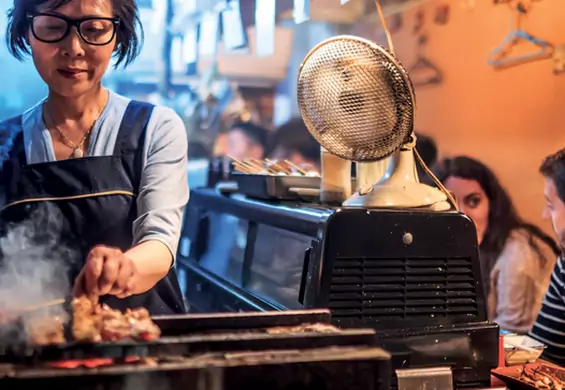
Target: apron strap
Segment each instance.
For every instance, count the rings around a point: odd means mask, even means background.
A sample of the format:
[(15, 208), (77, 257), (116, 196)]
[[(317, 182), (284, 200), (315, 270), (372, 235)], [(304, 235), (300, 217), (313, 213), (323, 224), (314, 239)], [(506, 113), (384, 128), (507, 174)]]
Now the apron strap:
[(129, 102), (121, 122), (116, 141), (114, 152), (114, 156), (121, 156), (125, 164), (125, 166), (131, 178), (133, 178), (134, 190), (138, 191), (141, 179), (146, 130), (154, 108), (153, 104), (133, 100)]

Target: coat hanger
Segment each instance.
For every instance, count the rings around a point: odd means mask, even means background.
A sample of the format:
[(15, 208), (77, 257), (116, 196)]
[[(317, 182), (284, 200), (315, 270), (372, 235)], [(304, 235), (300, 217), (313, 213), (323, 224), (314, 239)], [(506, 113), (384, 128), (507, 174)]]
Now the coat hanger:
[[(411, 76), (413, 85), (416, 86), (420, 86), (440, 84), (443, 79), (443, 73), (432, 63), (423, 55), (423, 48), (427, 41), (427, 37), (425, 34), (421, 34), (418, 39), (417, 59), (408, 72)], [(423, 79), (419, 80), (413, 76), (418, 72), (425, 72), (430, 75)]]
[(554, 65), (553, 70), (554, 75), (559, 75), (565, 73), (565, 45), (556, 45), (555, 47), (554, 45), (553, 56), (553, 61)]
[[(504, 39), (502, 43), (491, 52), (487, 60), (488, 64), (497, 68), (503, 68), (522, 64), (548, 58), (552, 56), (553, 45), (522, 30), (520, 26), (521, 18), (527, 11), (524, 7), (519, 5), (512, 18), (513, 27), (509, 35)], [(514, 57), (509, 55), (512, 49), (521, 42), (530, 42), (539, 48), (539, 50), (528, 54), (519, 55)]]

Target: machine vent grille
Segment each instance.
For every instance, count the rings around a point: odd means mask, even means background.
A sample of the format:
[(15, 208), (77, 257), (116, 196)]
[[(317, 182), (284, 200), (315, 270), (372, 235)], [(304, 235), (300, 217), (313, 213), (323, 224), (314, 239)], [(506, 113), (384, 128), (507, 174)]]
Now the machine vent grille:
[(403, 320), (420, 320), (449, 317), (453, 322), (472, 322), (479, 316), (479, 308), (476, 301), (476, 287), (471, 258), (402, 258), (398, 259), (350, 258), (339, 257), (334, 259), (329, 298), (329, 307), (332, 312), (332, 316), (337, 322), (350, 321), (355, 322), (360, 321), (367, 324)]

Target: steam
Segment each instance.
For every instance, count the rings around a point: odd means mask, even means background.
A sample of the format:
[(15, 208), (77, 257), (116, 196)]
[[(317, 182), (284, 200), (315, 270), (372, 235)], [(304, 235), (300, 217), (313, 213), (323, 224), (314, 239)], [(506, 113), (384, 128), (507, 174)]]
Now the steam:
[(21, 130), (21, 125), (19, 121), (13, 120), (9, 120), (2, 123), (0, 127), (0, 170), (2, 167), (4, 162), (7, 161), (10, 156), (9, 154), (13, 147), (16, 136)]
[[(61, 244), (62, 217), (58, 208), (46, 202), (40, 202), (27, 220), (7, 227), (5, 234), (0, 239), (0, 249), (2, 256), (0, 263), (0, 311), (7, 313), (18, 313), (25, 308), (53, 300), (64, 298), (71, 292), (71, 286), (68, 277), (70, 268), (73, 263), (76, 253)], [(37, 315), (61, 316), (66, 321), (67, 314), (63, 305), (57, 305), (45, 310), (38, 311)], [(17, 337), (26, 337), (25, 332), (20, 330)]]

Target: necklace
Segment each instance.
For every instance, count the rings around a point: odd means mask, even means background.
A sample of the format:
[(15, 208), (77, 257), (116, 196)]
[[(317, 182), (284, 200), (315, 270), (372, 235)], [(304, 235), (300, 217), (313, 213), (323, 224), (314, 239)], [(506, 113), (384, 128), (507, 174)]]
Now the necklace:
[(72, 153), (68, 158), (80, 158), (84, 157), (84, 150), (83, 152), (84, 145), (95, 124), (97, 120), (99, 115), (98, 114), (89, 129), (84, 135), (80, 142), (77, 144), (69, 138), (56, 126), (55, 126), (51, 116), (46, 107), (43, 114), (47, 117), (43, 119), (49, 119), (49, 122), (53, 123), (53, 127), (57, 132), (61, 141), (68, 147), (72, 149)]

